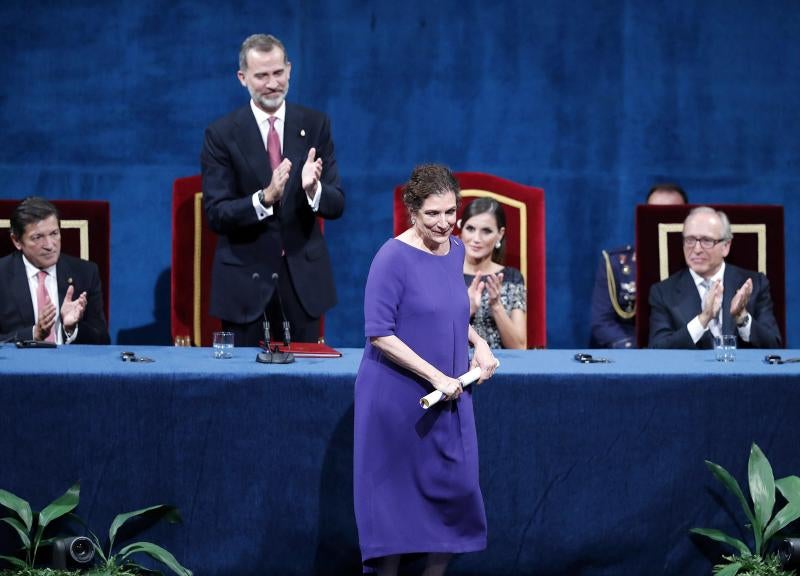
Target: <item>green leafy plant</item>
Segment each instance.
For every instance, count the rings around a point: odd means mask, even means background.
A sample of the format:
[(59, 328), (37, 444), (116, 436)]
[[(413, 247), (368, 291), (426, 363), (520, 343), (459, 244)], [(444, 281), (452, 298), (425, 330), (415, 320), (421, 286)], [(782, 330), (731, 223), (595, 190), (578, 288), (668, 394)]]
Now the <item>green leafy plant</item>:
[[(0, 576), (76, 576), (76, 572), (72, 571), (51, 569), (49, 568), (19, 568), (21, 569), (9, 570), (0, 570)], [(97, 574), (91, 574), (91, 576), (102, 576)], [(84, 576), (90, 576), (88, 573)]]
[[(738, 500), (748, 520), (748, 525), (753, 531), (753, 546), (752, 550), (746, 543), (719, 530), (703, 528), (693, 528), (691, 532), (731, 546), (739, 553), (731, 556), (722, 556), (726, 563), (715, 566), (714, 574), (718, 576), (767, 576), (775, 574), (794, 574), (794, 572), (781, 569), (774, 554), (768, 552), (770, 543), (780, 531), (800, 517), (800, 477), (790, 476), (775, 480), (771, 465), (759, 447), (754, 442), (751, 447), (748, 465), (748, 482), (752, 506), (736, 481), (727, 470), (715, 463), (706, 460), (706, 465), (712, 473)], [(773, 514), (776, 502), (776, 490), (781, 494), (786, 503), (780, 510)]]
[(181, 522), (179, 511), (173, 507), (162, 505), (155, 505), (135, 511), (117, 515), (112, 523), (108, 534), (109, 538), (107, 550), (103, 550), (100, 540), (95, 534), (90, 532), (90, 537), (96, 552), (104, 564), (105, 570), (112, 573), (113, 568), (131, 569), (135, 572), (150, 572), (134, 562), (132, 556), (139, 553), (144, 554), (162, 563), (179, 576), (192, 576), (192, 572), (180, 564), (174, 556), (164, 548), (152, 543), (140, 541), (129, 544), (114, 552), (119, 529), (129, 520), (149, 515), (154, 515), (159, 519), (163, 519), (171, 523), (177, 523)]
[(58, 498), (49, 504), (40, 512), (33, 512), (28, 502), (5, 490), (0, 489), (0, 505), (13, 512), (15, 516), (8, 516), (0, 519), (15, 530), (21, 541), (25, 556), (24, 560), (16, 557), (0, 555), (0, 559), (4, 559), (17, 568), (33, 568), (39, 547), (51, 543), (52, 539), (42, 540), (44, 531), (53, 521), (69, 513), (76, 508), (79, 502), (79, 483), (76, 483)]
[(770, 554), (765, 557), (752, 555), (734, 556), (722, 556), (726, 563), (715, 565), (713, 573), (716, 576), (723, 576), (737, 574), (740, 576), (786, 576), (796, 573), (793, 571), (788, 571), (782, 568), (776, 555)]
[[(0, 505), (13, 512), (14, 516), (5, 517), (0, 519), (12, 527), (20, 538), (25, 555), (24, 559), (13, 556), (0, 555), (0, 559), (7, 560), (14, 568), (13, 572), (1, 571), (0, 575), (8, 573), (17, 576), (60, 576), (74, 573), (34, 567), (38, 548), (53, 543), (54, 538), (42, 539), (44, 530), (55, 520), (68, 514), (85, 526), (84, 522), (71, 513), (79, 504), (80, 486), (77, 482), (61, 496), (48, 505), (40, 513), (33, 512), (28, 502), (5, 490), (0, 490)], [(163, 564), (178, 576), (192, 576), (192, 572), (181, 565), (173, 555), (162, 547), (150, 542), (133, 542), (115, 550), (121, 527), (131, 520), (147, 518), (175, 523), (181, 522), (179, 511), (172, 506), (157, 505), (118, 515), (112, 521), (108, 534), (108, 545), (105, 551), (98, 537), (89, 530), (89, 535), (96, 553), (101, 561), (100, 565), (85, 572), (86, 576), (129, 576), (145, 573), (159, 573), (135, 563), (133, 556), (137, 554), (143, 554)]]

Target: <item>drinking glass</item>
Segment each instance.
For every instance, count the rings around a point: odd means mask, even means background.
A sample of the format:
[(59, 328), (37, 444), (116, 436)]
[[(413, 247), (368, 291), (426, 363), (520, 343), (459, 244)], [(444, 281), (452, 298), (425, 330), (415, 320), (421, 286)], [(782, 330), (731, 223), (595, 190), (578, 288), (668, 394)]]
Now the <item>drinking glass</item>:
[(234, 336), (233, 332), (223, 331), (213, 333), (213, 340), (214, 358), (219, 359), (225, 359), (233, 357), (231, 351), (234, 346)]
[(735, 361), (737, 342), (735, 335), (723, 335), (714, 337), (714, 344), (715, 360), (722, 362), (731, 362)]

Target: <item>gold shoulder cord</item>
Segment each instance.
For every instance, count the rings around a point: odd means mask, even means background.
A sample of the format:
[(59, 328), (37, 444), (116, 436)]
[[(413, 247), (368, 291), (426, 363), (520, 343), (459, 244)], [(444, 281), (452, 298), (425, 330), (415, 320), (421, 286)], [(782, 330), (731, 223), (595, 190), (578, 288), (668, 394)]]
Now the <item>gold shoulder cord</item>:
[(638, 304), (638, 297), (633, 309), (629, 312), (622, 309), (617, 301), (616, 284), (609, 256), (607, 252), (603, 249), (602, 253), (605, 261), (609, 294), (610, 299), (612, 306), (617, 314), (619, 316), (623, 319), (632, 319), (635, 315)]

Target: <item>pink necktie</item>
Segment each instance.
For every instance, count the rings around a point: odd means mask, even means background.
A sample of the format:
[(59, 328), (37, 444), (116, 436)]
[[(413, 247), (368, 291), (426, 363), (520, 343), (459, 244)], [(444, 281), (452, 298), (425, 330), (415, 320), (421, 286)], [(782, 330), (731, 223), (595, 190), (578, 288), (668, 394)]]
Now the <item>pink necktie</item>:
[[(38, 279), (37, 298), (37, 305), (40, 317), (42, 315), (44, 310), (47, 306), (53, 304), (46, 287), (45, 280), (48, 274), (44, 271), (39, 271), (37, 275)], [(45, 340), (51, 342), (55, 342), (55, 337), (54, 324)]]
[(274, 125), (276, 118), (277, 117), (273, 116), (268, 118), (270, 126), (267, 139), (267, 149), (270, 161), (271, 169), (274, 171), (280, 163), (282, 159), (281, 156), (281, 147), (279, 137)]

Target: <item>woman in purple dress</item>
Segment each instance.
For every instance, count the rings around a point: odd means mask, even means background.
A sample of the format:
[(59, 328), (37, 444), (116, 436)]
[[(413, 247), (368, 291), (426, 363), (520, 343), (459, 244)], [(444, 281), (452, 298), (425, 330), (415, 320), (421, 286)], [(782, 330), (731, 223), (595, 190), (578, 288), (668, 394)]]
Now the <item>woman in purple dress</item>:
[[(464, 246), (452, 235), (460, 193), (458, 183), (448, 169), (437, 165), (417, 166), (405, 188), (403, 199), (411, 218), (412, 227), (382, 246), (371, 265), (365, 292), (365, 324), (366, 344), (355, 387), (354, 485), (355, 509), (363, 564), (367, 572), (388, 575), (396, 574), (404, 554), (425, 554), (425, 576), (443, 575), (452, 554), (481, 550), (486, 547), (486, 519), (478, 479), (478, 451), (470, 388), (464, 390), (456, 378), (475, 366), (481, 366), (480, 382), (492, 376), (496, 363), (488, 344), (469, 326), (469, 303), (463, 278)], [(420, 408), (419, 399), (435, 389), (444, 393), (446, 400), (425, 411)], [(475, 348), (470, 362), (469, 343)]]

